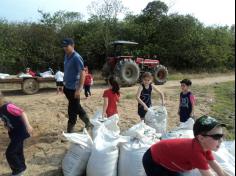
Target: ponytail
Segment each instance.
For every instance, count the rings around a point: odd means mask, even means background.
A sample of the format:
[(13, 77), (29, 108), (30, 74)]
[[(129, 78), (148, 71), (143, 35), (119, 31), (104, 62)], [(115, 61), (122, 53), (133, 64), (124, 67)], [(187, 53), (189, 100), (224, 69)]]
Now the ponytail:
[(112, 88), (112, 92), (116, 94), (120, 95), (120, 87), (118, 83), (115, 79), (114, 77), (110, 77), (109, 80), (109, 82)]

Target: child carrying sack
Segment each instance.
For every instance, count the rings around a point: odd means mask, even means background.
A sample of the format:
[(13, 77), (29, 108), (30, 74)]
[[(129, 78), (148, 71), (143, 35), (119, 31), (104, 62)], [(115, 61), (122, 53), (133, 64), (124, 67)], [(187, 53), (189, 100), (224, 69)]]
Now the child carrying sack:
[(123, 135), (127, 136), (130, 138), (128, 142), (120, 146), (120, 153), (118, 171), (118, 176), (146, 176), (145, 172), (143, 167), (142, 160), (144, 154), (151, 146), (153, 144), (159, 141), (160, 135), (158, 135), (154, 129), (148, 126), (143, 122), (142, 122), (130, 128), (127, 132), (126, 131)]
[(63, 134), (72, 144), (70, 148), (62, 162), (62, 167), (64, 175), (65, 176), (82, 176), (85, 174), (88, 161), (91, 154), (92, 147), (93, 143), (91, 138), (86, 130), (84, 130), (83, 134), (79, 134), (73, 133), (70, 134), (64, 133)]
[(149, 108), (147, 113), (146, 114), (145, 119), (145, 123), (149, 126), (157, 130), (155, 131), (158, 133), (164, 134), (166, 132), (167, 128), (167, 120), (168, 116), (166, 108), (163, 106), (155, 106), (157, 107), (153, 107)]

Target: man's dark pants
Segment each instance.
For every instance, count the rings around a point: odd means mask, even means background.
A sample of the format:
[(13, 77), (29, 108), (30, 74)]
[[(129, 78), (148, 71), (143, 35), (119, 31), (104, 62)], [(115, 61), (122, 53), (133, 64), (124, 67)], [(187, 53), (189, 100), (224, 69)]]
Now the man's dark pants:
[(24, 156), (23, 147), (24, 140), (18, 139), (16, 140), (11, 140), (11, 141), (6, 151), (6, 157), (9, 165), (12, 171), (12, 174), (15, 175), (16, 175), (26, 170), (25, 160)]
[(89, 125), (89, 120), (87, 115), (85, 111), (82, 107), (80, 103), (80, 99), (79, 98), (75, 98), (75, 90), (71, 90), (66, 88), (64, 88), (64, 91), (65, 95), (69, 102), (68, 109), (69, 120), (68, 121), (68, 125), (70, 125), (74, 126), (76, 123), (77, 119), (77, 115), (79, 115), (80, 119), (84, 122), (86, 126)]

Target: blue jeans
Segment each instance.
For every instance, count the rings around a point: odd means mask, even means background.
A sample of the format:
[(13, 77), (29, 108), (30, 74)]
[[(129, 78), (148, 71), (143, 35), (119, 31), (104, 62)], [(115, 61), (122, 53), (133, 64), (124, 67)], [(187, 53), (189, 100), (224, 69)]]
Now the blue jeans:
[(151, 154), (151, 150), (150, 149), (144, 154), (143, 159), (143, 164), (145, 171), (147, 175), (148, 176), (181, 176), (181, 174), (176, 172), (171, 171), (160, 165), (159, 165), (154, 162)]
[(16, 175), (26, 170), (25, 160), (24, 155), (23, 146), (24, 140), (20, 140), (21, 139), (17, 140), (11, 140), (11, 141), (6, 151), (6, 157), (9, 165), (12, 171), (12, 174), (15, 175)]

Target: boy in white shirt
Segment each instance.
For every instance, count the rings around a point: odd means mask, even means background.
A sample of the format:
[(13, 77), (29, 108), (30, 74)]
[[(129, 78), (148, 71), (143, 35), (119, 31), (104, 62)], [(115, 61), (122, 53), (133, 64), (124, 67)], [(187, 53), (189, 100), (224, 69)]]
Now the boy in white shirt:
[(57, 90), (57, 94), (62, 93), (63, 95), (63, 91), (64, 83), (63, 84), (64, 77), (64, 73), (60, 71), (60, 68), (55, 75)]

